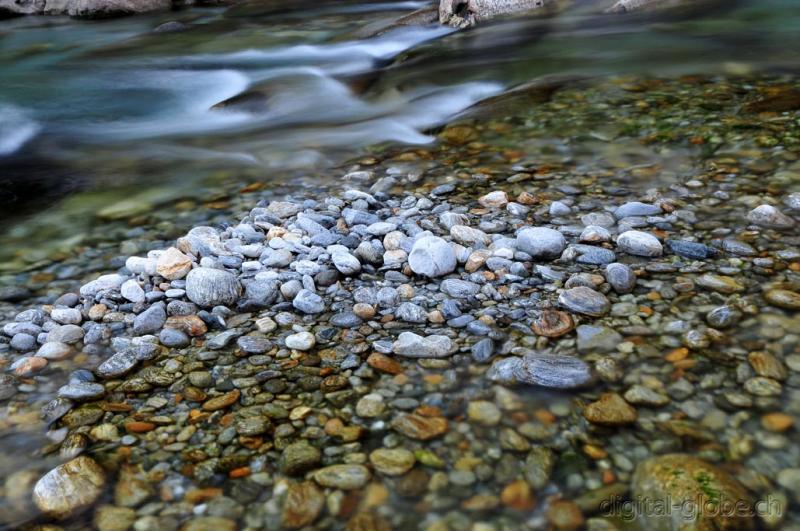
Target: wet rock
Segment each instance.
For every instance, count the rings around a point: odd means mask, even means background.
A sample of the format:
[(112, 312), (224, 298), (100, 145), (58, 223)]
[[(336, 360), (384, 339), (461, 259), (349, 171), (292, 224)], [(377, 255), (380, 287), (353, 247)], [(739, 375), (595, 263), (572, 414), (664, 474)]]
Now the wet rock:
[(617, 239), (617, 247), (622, 251), (632, 255), (647, 257), (657, 257), (662, 255), (663, 251), (662, 245), (656, 237), (649, 233), (633, 230), (629, 230), (619, 235)]
[(662, 212), (659, 206), (651, 204), (634, 201), (632, 202), (628, 202), (617, 208), (614, 212), (614, 216), (618, 219), (622, 219), (628, 217), (643, 217), (660, 215)]
[(571, 315), (565, 312), (551, 309), (544, 309), (532, 320), (531, 327), (534, 333), (541, 336), (552, 338), (560, 337), (570, 332), (574, 329), (574, 322)]
[(370, 472), (365, 466), (356, 464), (339, 464), (329, 466), (319, 469), (313, 473), (313, 479), (320, 485), (324, 487), (336, 488), (344, 490), (352, 490), (364, 487), (370, 478)]
[(559, 231), (544, 227), (530, 227), (520, 230), (517, 234), (516, 240), (518, 249), (530, 255), (535, 259), (554, 259), (560, 257), (566, 246), (566, 241), (563, 235)]
[(200, 267), (190, 271), (186, 278), (186, 295), (193, 302), (199, 306), (207, 308), (219, 305), (232, 306), (241, 294), (241, 286), (235, 275), (227, 271), (205, 267)]
[(617, 347), (623, 340), (622, 336), (611, 328), (589, 325), (582, 325), (576, 328), (577, 334), (577, 346), (578, 352), (585, 353), (591, 352), (602, 353), (606, 353), (616, 351)]
[(136, 513), (134, 509), (109, 505), (103, 505), (96, 509), (94, 517), (94, 524), (98, 531), (126, 531), (132, 528), (136, 518)]
[(712, 310), (706, 314), (706, 320), (709, 325), (715, 328), (722, 329), (730, 328), (739, 322), (742, 317), (742, 313), (729, 306), (721, 306)]
[(558, 389), (567, 389), (580, 387), (585, 385), (591, 381), (592, 376), (590, 367), (580, 359), (568, 356), (545, 354), (529, 354), (521, 358), (511, 357), (496, 361), (487, 373), (487, 378), (500, 383), (513, 384), (518, 383)]
[(433, 236), (425, 236), (417, 240), (414, 244), (408, 258), (409, 265), (412, 271), (417, 274), (433, 278), (442, 276), (450, 273), (454, 271), (457, 265), (456, 257), (451, 245), (441, 238)]
[(502, 417), (502, 414), (496, 405), (492, 402), (479, 400), (470, 402), (467, 409), (467, 416), (470, 421), (479, 424), (487, 426), (495, 426), (499, 424)]
[(399, 476), (405, 474), (414, 466), (416, 459), (413, 453), (403, 448), (379, 448), (370, 453), (369, 459), (375, 470), (381, 474), (391, 476)]
[(135, 367), (138, 362), (135, 351), (130, 349), (115, 354), (99, 365), (95, 371), (97, 375), (103, 378), (115, 378), (124, 375)]
[(770, 304), (778, 307), (793, 310), (800, 310), (800, 293), (795, 292), (783, 289), (773, 289), (766, 292), (764, 295), (765, 300)]
[(427, 417), (412, 413), (404, 413), (397, 416), (392, 423), (392, 428), (409, 438), (419, 440), (429, 440), (444, 435), (448, 430), (448, 424), (447, 420), (441, 417)]
[(0, 400), (5, 400), (10, 398), (14, 396), (17, 392), (16, 381), (14, 377), (10, 375), (6, 374), (0, 374)]
[(744, 287), (735, 279), (731, 277), (707, 273), (697, 278), (696, 283), (701, 286), (714, 291), (725, 294), (730, 294), (745, 290)]
[(293, 299), (292, 304), (296, 309), (307, 314), (317, 314), (322, 313), (325, 309), (325, 302), (319, 295), (307, 289), (301, 289)]
[(747, 218), (750, 222), (763, 227), (782, 230), (794, 227), (795, 221), (790, 217), (784, 214), (774, 206), (765, 204), (757, 207), (747, 214)]
[(91, 458), (84, 456), (80, 456), (72, 460), (56, 467), (43, 476), (36, 484), (33, 491), (33, 498), (36, 505), (42, 512), (51, 517), (59, 519), (63, 519), (79, 513), (92, 505), (102, 493), (105, 482), (105, 474), (102, 468)]
[(549, 482), (556, 461), (556, 457), (553, 451), (544, 446), (535, 446), (528, 454), (525, 461), (523, 471), (523, 476), (528, 484), (535, 490), (539, 490), (545, 488)]
[(310, 444), (305, 440), (290, 444), (285, 448), (281, 457), (281, 468), (286, 474), (293, 475), (301, 474), (317, 465), (321, 460), (321, 454), (320, 450)]
[(425, 337), (420, 336), (411, 332), (402, 332), (392, 346), (392, 351), (397, 355), (405, 357), (418, 358), (436, 358), (447, 357), (451, 355), (452, 343), (449, 337), (441, 335), (433, 335)]
[(716, 252), (713, 248), (709, 247), (704, 244), (690, 241), (667, 239), (666, 243), (669, 249), (676, 255), (695, 260), (703, 260), (715, 256)]
[(634, 423), (638, 416), (635, 408), (631, 406), (619, 395), (615, 393), (605, 393), (595, 402), (588, 404), (584, 410), (584, 417), (590, 422), (605, 426), (620, 426)]
[(73, 381), (59, 389), (58, 393), (58, 397), (78, 401), (88, 400), (101, 397), (105, 394), (105, 389), (103, 385), (91, 382)]
[(471, 353), (472, 360), (478, 363), (487, 363), (492, 357), (494, 353), (494, 342), (489, 338), (483, 338), (472, 346)]
[(284, 526), (295, 529), (304, 528), (311, 525), (321, 514), (325, 504), (325, 495), (313, 482), (306, 482), (290, 484), (285, 497), (282, 515), (282, 522)]
[(558, 300), (560, 305), (573, 312), (597, 317), (605, 315), (610, 310), (610, 303), (604, 295), (590, 288), (583, 286), (579, 286), (563, 291), (559, 296)]
[(607, 281), (617, 294), (623, 294), (631, 293), (635, 288), (637, 279), (635, 274), (631, 268), (625, 264), (619, 263), (609, 263), (605, 269), (605, 276)]
[(215, 411), (226, 408), (238, 402), (241, 392), (237, 389), (234, 390), (217, 397), (212, 398), (205, 402), (202, 407), (207, 411)]
[[(749, 511), (724, 511), (714, 510), (722, 501), (731, 506), (738, 504), (744, 509), (752, 507), (752, 501), (746, 489), (734, 478), (710, 463), (686, 454), (671, 454), (651, 458), (638, 464), (632, 479), (631, 486), (633, 496), (668, 504), (666, 511), (647, 511), (639, 514), (643, 525), (650, 529), (672, 529), (676, 526), (688, 530), (717, 529), (730, 529), (751, 530), (756, 528), (756, 521)], [(697, 510), (689, 513), (679, 510), (688, 503)]]

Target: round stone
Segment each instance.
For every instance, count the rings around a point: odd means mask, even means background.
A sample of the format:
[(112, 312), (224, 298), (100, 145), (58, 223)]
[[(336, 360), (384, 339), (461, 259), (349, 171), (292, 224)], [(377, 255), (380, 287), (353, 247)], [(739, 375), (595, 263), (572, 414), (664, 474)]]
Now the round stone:
[(314, 335), (306, 331), (287, 336), (285, 343), (286, 347), (295, 350), (305, 351), (314, 347), (316, 341)]
[(765, 204), (757, 207), (748, 213), (747, 218), (750, 222), (766, 228), (781, 229), (787, 229), (791, 228), (795, 225), (795, 221), (790, 217), (784, 214), (774, 206)]
[(362, 465), (356, 464), (336, 464), (319, 469), (313, 473), (313, 478), (318, 484), (324, 487), (338, 488), (344, 490), (352, 490), (361, 488), (366, 485), (370, 478), (370, 473), (368, 468)]
[(529, 227), (518, 231), (516, 240), (518, 249), (522, 251), (536, 259), (552, 259), (560, 257), (566, 246), (566, 241), (563, 235), (558, 231), (550, 228), (542, 227)]
[(486, 426), (495, 426), (499, 424), (502, 418), (502, 414), (499, 409), (494, 403), (487, 401), (473, 401), (468, 404), (467, 413), (468, 419), (472, 422)]
[(241, 286), (235, 275), (227, 271), (205, 267), (200, 267), (190, 271), (186, 278), (186, 293), (188, 298), (197, 305), (206, 308), (221, 305), (233, 305), (241, 294)]
[(369, 459), (376, 471), (382, 474), (390, 476), (398, 476), (407, 473), (414, 465), (416, 461), (414, 454), (412, 452), (402, 448), (379, 448), (370, 453)]
[(408, 257), (409, 268), (416, 274), (433, 278), (445, 275), (454, 271), (457, 265), (455, 253), (452, 247), (448, 242), (441, 238), (433, 236), (426, 236), (416, 240)]
[(622, 251), (632, 255), (647, 257), (657, 257), (662, 255), (663, 251), (663, 247), (657, 238), (650, 233), (633, 230), (629, 230), (619, 235), (617, 239), (617, 247)]

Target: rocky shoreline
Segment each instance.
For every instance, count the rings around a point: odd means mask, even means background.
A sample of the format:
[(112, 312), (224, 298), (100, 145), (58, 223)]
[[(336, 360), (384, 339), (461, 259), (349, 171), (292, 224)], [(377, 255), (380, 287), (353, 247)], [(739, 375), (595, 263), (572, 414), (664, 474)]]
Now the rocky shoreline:
[[(67, 359), (78, 365), (41, 412), (50, 426), (45, 453), (66, 462), (47, 471), (23, 470), (7, 479), (4, 493), (20, 516), (40, 512), (42, 521), (92, 522), (100, 529), (234, 529), (239, 528), (398, 529), (609, 528), (625, 514), (603, 517), (603, 501), (644, 497), (743, 502), (776, 501), (765, 514), (729, 517), (708, 514), (699, 523), (739, 529), (798, 525), (787, 509), (798, 502), (798, 446), (793, 444), (800, 366), (796, 328), (800, 303), (799, 196), (775, 187), (740, 198), (733, 161), (720, 156), (711, 170), (676, 184), (638, 194), (597, 185), (598, 177), (513, 162), (504, 177), (485, 177), (387, 190), (381, 182), (323, 197), (291, 197), (263, 202), (228, 227), (196, 227), (170, 246), (126, 259), (117, 271), (102, 275), (43, 306), (21, 311), (3, 329), (8, 374), (2, 375), (0, 397), (24, 410), (25, 395), (48, 381), (41, 376)], [(453, 145), (482, 150), (474, 127), (455, 123), (439, 136)], [(664, 524), (657, 515), (640, 515), (648, 529)], [(764, 170), (764, 159), (746, 163), (753, 173)]]

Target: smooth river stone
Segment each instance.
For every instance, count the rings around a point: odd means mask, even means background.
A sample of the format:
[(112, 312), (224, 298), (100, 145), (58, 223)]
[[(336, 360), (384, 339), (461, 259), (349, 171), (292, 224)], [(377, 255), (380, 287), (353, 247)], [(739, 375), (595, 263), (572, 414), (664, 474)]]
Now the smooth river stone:
[(103, 491), (105, 483), (105, 471), (92, 459), (85, 456), (80, 456), (72, 460), (56, 467), (43, 476), (36, 484), (33, 491), (33, 498), (36, 505), (41, 511), (51, 517), (62, 519), (78, 513), (88, 508), (96, 501)]
[(440, 358), (450, 356), (451, 352), (452, 343), (449, 337), (442, 335), (433, 335), (425, 337), (409, 332), (403, 332), (393, 344), (392, 349), (395, 354), (400, 356), (414, 358)]
[(558, 389), (567, 389), (580, 387), (585, 385), (593, 379), (590, 366), (578, 358), (547, 354), (529, 354), (521, 358), (517, 357), (505, 358), (494, 363), (487, 373), (487, 377), (493, 381), (509, 384), (520, 383)]
[(369, 480), (371, 475), (368, 468), (362, 465), (356, 464), (336, 464), (319, 469), (313, 473), (313, 478), (318, 484), (324, 487), (336, 488), (344, 490), (352, 490), (362, 488)]
[(241, 294), (241, 285), (234, 274), (223, 270), (204, 267), (200, 267), (190, 271), (186, 278), (186, 295), (194, 303), (202, 307), (213, 307), (219, 305), (229, 306), (234, 304)]
[(566, 241), (563, 235), (558, 231), (550, 228), (542, 227), (530, 227), (520, 230), (517, 234), (516, 241), (518, 249), (526, 253), (535, 259), (553, 259), (559, 257), (566, 247)]
[(783, 213), (775, 207), (770, 205), (760, 205), (748, 213), (747, 218), (750, 222), (766, 228), (781, 229), (788, 229), (794, 227), (795, 221), (790, 217)]
[(650, 233), (633, 230), (629, 230), (619, 235), (617, 239), (617, 247), (624, 252), (635, 256), (652, 257), (657, 257), (662, 255), (663, 251), (662, 245), (656, 237)]
[(456, 255), (452, 247), (448, 242), (441, 238), (433, 236), (426, 236), (418, 239), (414, 244), (408, 257), (409, 265), (413, 272), (419, 275), (430, 277), (439, 277), (450, 273), (454, 271), (457, 265)]
[(590, 288), (583, 286), (579, 286), (564, 291), (559, 295), (558, 302), (565, 308), (571, 311), (591, 316), (601, 316), (606, 314), (610, 308), (610, 303), (604, 295)]

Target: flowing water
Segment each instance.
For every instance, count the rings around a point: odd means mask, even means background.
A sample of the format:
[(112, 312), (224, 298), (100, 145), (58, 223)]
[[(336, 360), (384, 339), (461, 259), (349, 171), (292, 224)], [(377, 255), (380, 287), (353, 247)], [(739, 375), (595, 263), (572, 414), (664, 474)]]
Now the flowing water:
[[(585, 185), (640, 192), (690, 179), (711, 167), (733, 187), (740, 160), (746, 160), (754, 183), (740, 185), (743, 191), (797, 191), (798, 164), (791, 149), (767, 153), (779, 140), (796, 147), (793, 118), (768, 116), (764, 135), (738, 120), (738, 110), (694, 128), (699, 113), (712, 114), (764, 83), (796, 87), (800, 61), (800, 9), (796, 0), (740, 0), (716, 3), (712, 9), (653, 16), (599, 16), (592, 0), (555, 16), (513, 17), (464, 31), (438, 26), (390, 27), (394, 19), (426, 4), (422, 2), (304, 1), (250, 2), (101, 21), (35, 17), (0, 20), (0, 284), (6, 300), (53, 299), (91, 273), (121, 267), (119, 256), (163, 247), (193, 225), (227, 224), (254, 206), (247, 193), (323, 193), (343, 187), (342, 174), (357, 180), (365, 167), (377, 177), (414, 174), (412, 181), (489, 173), (499, 160), (524, 174), (533, 166), (568, 168), (577, 176), (548, 185), (545, 195)], [(45, 463), (31, 448), (42, 448), (67, 432), (47, 429), (37, 413), (73, 370), (87, 363), (82, 355), (50, 365), (57, 377), (32, 379), (23, 384), (30, 408), (7, 410), (0, 420), (0, 471), (26, 486), (61, 459), (50, 451)], [(740, 301), (750, 314), (739, 341), (785, 342), (785, 350), (796, 349), (796, 336), (775, 330), (791, 330), (797, 312), (756, 323), (758, 310)], [(0, 525), (16, 525), (37, 518), (27, 499), (19, 504), (0, 502)], [(570, 412), (571, 396), (532, 393), (526, 405)], [(553, 480), (567, 492), (578, 471), (567, 462)], [(668, 311), (689, 321), (700, 314), (677, 304)], [(784, 456), (791, 461), (800, 451), (794, 430)], [(545, 109), (536, 107), (565, 85), (564, 96)], [(181, 21), (182, 31), (154, 31), (168, 21)], [(653, 116), (637, 115), (630, 95), (648, 95), (635, 103)], [(725, 226), (729, 213), (722, 207), (714, 221)], [(8, 486), (3, 487), (7, 499), (26, 497)], [(491, 124), (472, 138), (476, 121)], [(6, 304), (0, 310), (12, 317), (20, 309)], [(797, 411), (797, 393), (787, 400), (789, 410)], [(720, 301), (703, 299), (703, 312)], [(764, 170), (761, 158), (780, 161)], [(394, 499), (399, 508), (412, 508), (411, 502)], [(661, 346), (679, 347), (668, 336)], [(613, 464), (625, 472), (624, 459)], [(79, 529), (87, 520), (67, 524)]]

